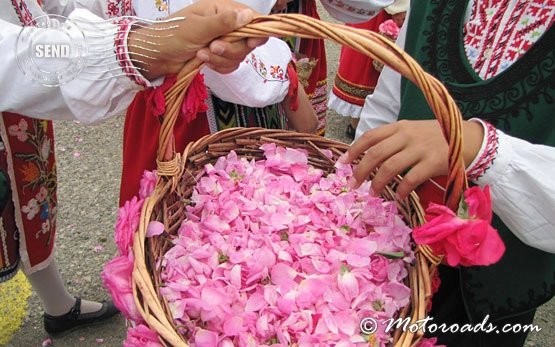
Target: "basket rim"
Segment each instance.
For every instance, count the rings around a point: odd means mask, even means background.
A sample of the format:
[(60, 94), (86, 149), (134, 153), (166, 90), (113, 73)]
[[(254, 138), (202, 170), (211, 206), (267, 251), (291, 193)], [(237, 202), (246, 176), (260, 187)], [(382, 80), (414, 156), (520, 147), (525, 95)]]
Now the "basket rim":
[[(294, 140), (299, 142), (291, 142), (289, 148), (309, 148), (309, 156), (323, 155), (322, 150), (330, 150), (336, 160), (343, 152), (339, 148), (346, 149), (349, 145), (336, 140), (323, 138), (313, 134), (305, 134), (279, 129), (251, 128), (232, 128), (204, 136), (198, 140), (187, 145), (186, 149), (180, 155), (182, 170), (182, 175), (163, 177), (159, 180), (164, 181), (163, 188), (157, 187), (159, 194), (146, 198), (145, 205), (149, 202), (153, 205), (149, 214), (145, 214), (147, 224), (153, 218), (166, 218), (154, 210), (168, 209), (167, 200), (168, 196), (182, 180), (188, 176), (195, 177), (198, 172), (203, 173), (206, 161), (199, 161), (199, 156), (209, 158), (208, 162), (212, 163), (225, 154), (219, 153), (212, 156), (209, 148), (213, 145), (225, 145), (225, 149), (217, 149), (222, 152), (256, 146), (258, 151), (263, 152), (258, 148), (265, 143), (277, 143), (271, 140)], [(426, 246), (415, 245), (415, 263), (407, 267), (410, 274), (407, 280), (412, 293), (410, 304), (402, 311), (406, 314), (414, 310), (409, 317), (413, 323), (425, 316), (425, 306), (431, 295), (431, 277), (439, 262)], [(424, 213), (417, 195), (413, 192), (410, 196), (403, 200), (405, 206), (397, 200), (393, 189), (388, 185), (383, 196), (384, 200), (395, 202), (402, 216), (410, 227), (421, 224), (424, 220)], [(176, 339), (181, 339), (177, 346), (188, 346), (183, 336), (177, 333), (168, 308), (168, 303), (160, 294), (156, 283), (160, 275), (151, 270), (142, 275), (142, 282), (146, 277), (153, 282), (153, 288), (147, 291), (155, 294), (149, 300), (156, 300), (160, 310), (164, 311), (166, 316), (166, 322), (158, 321), (154, 326), (163, 325), (165, 330), (171, 330), (161, 334), (166, 341), (173, 344), (164, 334), (171, 335)], [(144, 234), (146, 226), (137, 235), (143, 234), (137, 241), (143, 243), (142, 253), (135, 251), (136, 259), (140, 259), (145, 269), (156, 260), (160, 258), (162, 253), (154, 253), (161, 250), (155, 238), (145, 239)], [(421, 337), (420, 333), (402, 332), (398, 329), (393, 337), (398, 341), (415, 341)], [(138, 292), (135, 298), (142, 307), (141, 311), (152, 318), (150, 303), (140, 297)], [(408, 208), (415, 209), (414, 215), (407, 216), (403, 211)], [(312, 141), (324, 146), (323, 148), (309, 145)], [(334, 161), (330, 160), (327, 164), (332, 170)], [(239, 157), (245, 154), (236, 152)], [(166, 225), (167, 220), (161, 220)], [(189, 166), (193, 171), (187, 170)]]

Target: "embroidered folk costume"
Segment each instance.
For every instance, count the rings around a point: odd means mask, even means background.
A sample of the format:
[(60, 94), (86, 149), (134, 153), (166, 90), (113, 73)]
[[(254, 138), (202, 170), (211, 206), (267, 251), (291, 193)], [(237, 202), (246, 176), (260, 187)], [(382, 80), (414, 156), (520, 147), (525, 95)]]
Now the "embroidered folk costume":
[[(552, 177), (548, 174), (555, 162), (555, 129), (553, 125), (553, 109), (555, 64), (554, 30), (555, 0), (496, 0), (434, 1), (414, 3), (411, 7), (405, 32), (401, 33), (398, 43), (428, 71), (442, 81), (455, 99), (465, 119), (479, 117), (483, 120), (485, 136), (480, 152), (467, 169), (468, 179), (479, 185), (490, 184), (495, 215), (493, 225), (500, 233), (506, 246), (506, 253), (499, 263), (488, 267), (450, 268), (442, 267), (440, 274), (442, 285), (433, 300), (434, 322), (480, 323), (487, 314), (493, 324), (530, 324), (537, 307), (549, 300), (555, 293), (555, 232), (552, 210), (555, 190)], [(400, 119), (429, 119), (432, 115), (421, 92), (413, 85), (386, 67), (380, 78), (374, 94), (367, 99), (357, 131), (358, 137), (366, 130)], [(439, 342), (452, 346), (523, 346), (527, 333), (511, 334), (464, 334), (442, 335)], [(423, 200), (438, 200), (444, 193), (428, 183), (420, 189)]]
[[(321, 39), (304, 39), (294, 37), (284, 38), (295, 53), (300, 61), (300, 69), (307, 68), (307, 74), (304, 88), (318, 116), (318, 124), (317, 133), (323, 136), (325, 134), (327, 107), (327, 91), (328, 87), (327, 80), (327, 68), (326, 55), (324, 41)], [(315, 0), (295, 0), (288, 3), (287, 10), (288, 13), (300, 13), (314, 18), (319, 19)], [(308, 62), (301, 62), (306, 59)]]
[[(361, 110), (367, 96), (372, 94), (378, 79), (380, 72), (375, 67), (371, 58), (348, 47), (342, 47), (340, 56), (339, 65), (332, 90), (329, 98), (328, 107), (333, 110), (341, 116), (359, 118)], [(391, 15), (384, 11), (382, 11), (369, 21), (358, 24), (346, 24), (352, 27), (371, 31), (378, 32), (379, 25), (387, 20), (391, 19)]]
[[(57, 205), (56, 192), (57, 188), (56, 165), (54, 153), (54, 138), (52, 121), (34, 119), (17, 113), (19, 101), (37, 91), (31, 89), (27, 95), (19, 88), (5, 88), (3, 92), (6, 99), (11, 99), (11, 107), (3, 107), (0, 119), (0, 175), (3, 188), (1, 192), (3, 210), (0, 220), (0, 282), (8, 279), (15, 275), (19, 265), (29, 274), (47, 267), (52, 259), (56, 231)], [(2, 48), (13, 51), (15, 47), (15, 42), (20, 27), (32, 25), (34, 18), (44, 14), (43, 8), (36, 1), (10, 0), (3, 0), (0, 4), (1, 11), (0, 18), (2, 26), (1, 40)], [(2, 72), (2, 81), (11, 81), (15, 79), (21, 82), (32, 83), (15, 65), (16, 61), (8, 61)], [(38, 98), (37, 103), (27, 108), (33, 116), (43, 98)]]
[[(180, 117), (174, 129), (177, 151), (184, 149), (186, 144), (212, 132), (235, 126), (259, 126), (271, 128), (285, 128), (286, 122), (282, 108), (277, 103), (283, 100), (288, 91), (289, 81), (288, 73), (294, 73), (288, 65), (291, 55), (286, 46), (277, 40), (271, 38), (266, 47), (255, 50), (235, 72), (227, 75), (220, 75), (208, 69), (203, 70), (205, 82), (211, 95), (205, 99), (207, 109), (190, 118)], [(140, 179), (144, 169), (153, 170), (156, 166), (157, 135), (161, 122), (156, 116), (163, 114), (163, 99), (161, 95), (167, 85), (140, 93), (128, 109), (125, 128), (122, 179), (120, 195), (120, 205), (132, 198), (138, 192)], [(322, 106), (326, 108), (326, 87), (316, 88), (318, 82), (326, 79), (325, 59), (323, 68), (312, 73), (307, 94), (315, 106), (320, 118), (326, 112), (319, 112)], [(164, 13), (159, 13), (158, 8), (152, 5), (145, 6), (141, 1), (136, 1), (141, 5), (136, 7), (137, 15), (146, 18), (161, 18), (168, 15), (169, 8), (164, 6)], [(261, 12), (271, 8), (275, 2), (270, 0), (261, 1), (243, 0), (244, 3)], [(313, 44), (318, 40), (303, 40), (299, 43), (306, 53), (316, 47), (323, 52), (323, 44)], [(314, 1), (303, 2), (305, 7), (299, 7), (317, 16)], [(184, 6), (191, 0), (182, 0), (178, 3), (172, 2), (171, 6)], [(333, 16), (340, 13), (333, 6), (327, 8)], [(391, 1), (375, 1), (389, 6)], [(375, 13), (379, 10), (378, 5), (374, 4)], [(322, 120), (318, 128), (323, 130)], [(142, 153), (141, 157), (135, 154)], [(247, 105), (252, 107), (239, 106)]]

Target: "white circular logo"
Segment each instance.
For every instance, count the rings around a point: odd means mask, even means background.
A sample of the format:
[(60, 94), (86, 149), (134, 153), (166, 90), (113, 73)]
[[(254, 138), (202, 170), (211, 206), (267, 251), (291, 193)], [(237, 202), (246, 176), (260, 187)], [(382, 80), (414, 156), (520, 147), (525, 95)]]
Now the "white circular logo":
[(378, 330), (378, 323), (376, 319), (372, 318), (363, 318), (360, 323), (360, 329), (363, 334), (370, 335), (374, 333)]
[(84, 34), (71, 20), (59, 15), (44, 15), (34, 18), (30, 25), (23, 27), (18, 36), (16, 44), (16, 59), (19, 66), (25, 75), (45, 86), (55, 87), (71, 81), (82, 71), (86, 64), (87, 48)]

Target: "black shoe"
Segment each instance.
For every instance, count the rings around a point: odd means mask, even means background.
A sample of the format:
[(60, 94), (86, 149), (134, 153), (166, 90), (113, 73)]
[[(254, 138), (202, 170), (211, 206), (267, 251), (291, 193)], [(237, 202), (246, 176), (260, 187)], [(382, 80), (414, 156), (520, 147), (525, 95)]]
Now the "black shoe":
[(78, 327), (84, 326), (88, 326), (100, 323), (110, 318), (119, 313), (118, 309), (114, 305), (112, 301), (108, 301), (102, 302), (102, 307), (98, 310), (99, 311), (81, 314), (81, 298), (76, 298), (75, 304), (69, 312), (63, 315), (57, 316), (52, 316), (45, 313), (44, 316), (44, 328), (48, 334), (55, 335), (72, 330)]
[(349, 124), (346, 129), (345, 134), (349, 139), (354, 140), (355, 136), (356, 130), (351, 124)]

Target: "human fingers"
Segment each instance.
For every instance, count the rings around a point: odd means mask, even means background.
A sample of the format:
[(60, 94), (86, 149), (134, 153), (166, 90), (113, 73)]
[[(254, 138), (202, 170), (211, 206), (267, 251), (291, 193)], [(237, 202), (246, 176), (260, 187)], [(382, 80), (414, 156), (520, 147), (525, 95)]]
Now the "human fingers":
[[(372, 147), (391, 135), (395, 132), (395, 123), (366, 131), (359, 139), (352, 144), (349, 149), (337, 160), (342, 163), (349, 164)], [(349, 185), (354, 188), (358, 187), (366, 178), (375, 167), (373, 163), (372, 156), (366, 156), (366, 154), (355, 169), (353, 177)]]
[(372, 180), (371, 188), (374, 194), (378, 195), (382, 193), (386, 185), (390, 183), (395, 177), (418, 163), (418, 159), (416, 155), (416, 151), (410, 149), (410, 148), (406, 148), (389, 157), (379, 166), (375, 175)]
[(413, 191), (420, 185), (427, 181), (429, 179), (437, 176), (437, 173), (434, 169), (434, 165), (425, 161), (421, 161), (415, 165), (403, 176), (401, 182), (397, 185), (396, 193), (399, 199), (404, 199)]
[(239, 10), (249, 8), (248, 6), (239, 2), (232, 0), (196, 0), (190, 5), (185, 8), (189, 15), (195, 15), (205, 17), (210, 17), (222, 12), (230, 10)]
[(220, 73), (229, 73), (237, 69), (240, 64), (251, 50), (248, 46), (246, 40), (240, 40), (239, 42), (231, 43), (219, 40), (218, 41), (212, 42), (208, 48), (201, 49), (197, 53), (197, 57), (208, 65), (212, 69)]
[(397, 193), (400, 198), (404, 198), (421, 184), (431, 178), (447, 174), (448, 168), (448, 146), (444, 138), (438, 123), (433, 120), (429, 121), (418, 121), (405, 124), (407, 126), (403, 132), (408, 139), (405, 153), (415, 160), (410, 169), (411, 170), (402, 169), (399, 173), (406, 171), (402, 179), (397, 188)]
[(211, 54), (221, 57), (229, 59), (233, 59), (240, 60), (244, 58), (252, 49), (250, 48), (246, 39), (242, 39), (234, 42), (229, 42), (222, 40), (216, 40), (210, 43), (208, 49)]
[(233, 6), (215, 9), (218, 11), (214, 14), (204, 16), (202, 15), (189, 17), (190, 20), (195, 22), (194, 24), (199, 28), (196, 40), (200, 43), (207, 43), (217, 38), (225, 35), (251, 22), (255, 15), (255, 12), (249, 8), (236, 8)]
[(223, 74), (227, 74), (232, 72), (236, 70), (239, 66), (242, 60), (230, 59), (208, 53), (204, 53), (208, 50), (202, 49), (197, 52), (197, 57), (205, 62), (206, 66), (210, 67), (213, 70), (219, 73)]
[(264, 44), (268, 41), (269, 38), (265, 37), (259, 37), (261, 38), (256, 37), (258, 38), (248, 38), (247, 41), (247, 45), (252, 49), (253, 49), (260, 46)]
[(358, 139), (350, 145), (349, 149), (339, 158), (339, 161), (346, 164), (350, 163), (357, 158), (372, 146), (381, 141), (387, 137), (391, 136), (395, 131), (396, 127), (396, 123), (392, 123), (377, 128), (371, 129), (367, 131)]
[[(174, 23), (169, 27), (165, 23), (151, 25), (152, 28), (166, 31), (168, 35), (162, 38), (151, 40), (156, 42), (159, 52), (145, 51), (136, 43), (141, 41), (135, 38), (138, 34), (130, 33), (128, 41), (133, 43), (128, 46), (130, 57), (135, 60), (140, 61), (137, 57), (146, 55), (151, 56), (154, 63), (148, 62), (143, 64), (139, 62), (137, 66), (142, 69), (146, 78), (151, 80), (163, 75), (179, 72), (184, 63), (196, 55), (199, 56), (199, 50), (216, 38), (225, 35), (250, 22), (256, 13), (245, 6), (229, 0), (200, 0), (194, 4), (186, 7), (168, 18), (177, 18), (182, 17), (186, 19)], [(235, 69), (239, 63), (226, 62), (220, 71), (230, 72)], [(258, 41), (246, 42), (250, 48), (255, 47)], [(138, 28), (137, 32), (147, 31), (151, 28)], [(244, 44), (239, 50), (248, 51)], [(204, 57), (201, 52), (200, 57)]]
[[(394, 132), (391, 136), (387, 137), (380, 141), (370, 146), (356, 167), (353, 172), (353, 176), (348, 185), (352, 188), (356, 188), (367, 179), (371, 172), (372, 172), (379, 166), (380, 166), (389, 159), (405, 148), (404, 137), (399, 136)], [(374, 188), (374, 183), (371, 184)]]

